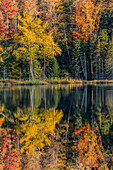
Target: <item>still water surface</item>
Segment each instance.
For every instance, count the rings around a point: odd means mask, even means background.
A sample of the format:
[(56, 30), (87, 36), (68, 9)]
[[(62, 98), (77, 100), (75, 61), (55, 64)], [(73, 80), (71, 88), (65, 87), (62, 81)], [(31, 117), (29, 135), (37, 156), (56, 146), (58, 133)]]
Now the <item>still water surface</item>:
[(8, 88), (0, 89), (0, 161), (1, 169), (8, 170), (15, 169), (42, 170), (67, 169), (65, 170), (84, 169), (113, 169), (113, 86), (85, 86), (63, 85), (55, 85), (51, 86), (36, 86)]

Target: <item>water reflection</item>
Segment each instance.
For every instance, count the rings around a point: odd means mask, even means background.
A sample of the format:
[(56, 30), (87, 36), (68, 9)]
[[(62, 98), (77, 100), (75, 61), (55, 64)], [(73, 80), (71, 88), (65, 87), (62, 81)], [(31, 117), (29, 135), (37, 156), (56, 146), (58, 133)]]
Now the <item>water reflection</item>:
[(77, 136), (76, 147), (76, 151), (78, 155), (78, 159), (76, 160), (79, 165), (79, 166), (86, 167), (95, 168), (99, 168), (99, 167), (103, 169), (107, 168), (106, 163), (104, 158), (103, 145), (102, 147), (101, 137), (98, 131), (98, 128), (92, 127), (88, 124), (84, 125), (86, 126), (79, 127), (75, 127), (75, 135)]
[[(78, 108), (86, 112), (90, 109), (88, 108), (99, 110), (105, 107), (105, 106), (109, 107), (113, 107), (113, 87), (111, 86), (105, 87), (107, 86), (85, 86), (77, 87), (66, 85), (67, 86), (61, 85), (63, 86), (58, 85), (60, 86), (52, 86), (24, 87), (19, 87), (4, 89), (0, 89), (0, 103), (6, 105), (6, 109), (14, 110), (18, 107), (23, 108), (23, 107), (27, 108), (30, 107), (33, 111), (33, 108), (39, 108), (37, 107), (48, 109), (51, 107), (58, 108), (56, 107), (61, 107), (63, 101), (65, 107), (70, 105), (70, 104), (77, 108)], [(65, 103), (67, 104), (69, 105), (65, 105)]]
[(0, 159), (0, 165), (4, 170), (17, 169), (24, 169), (43, 170), (64, 169), (68, 170), (72, 169), (113, 169), (113, 143), (112, 145), (113, 137), (113, 86), (85, 86), (77, 87), (68, 85), (66, 86), (54, 86), (22, 87), (4, 89), (0, 89)]
[(13, 131), (15, 130), (7, 127), (2, 127), (3, 122), (4, 124), (5, 118), (6, 117), (2, 117), (1, 119), (0, 117), (0, 169), (2, 170), (3, 168), (3, 170), (7, 169), (5, 170), (19, 169), (20, 164), (21, 162), (21, 158), (18, 145), (19, 145), (19, 140), (17, 134)]

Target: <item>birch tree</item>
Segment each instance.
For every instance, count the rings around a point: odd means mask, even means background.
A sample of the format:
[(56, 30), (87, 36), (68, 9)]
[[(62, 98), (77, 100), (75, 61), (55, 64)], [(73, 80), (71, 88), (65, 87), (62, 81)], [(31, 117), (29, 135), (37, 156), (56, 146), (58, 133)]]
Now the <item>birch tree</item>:
[[(47, 31), (48, 24), (46, 23), (48, 22), (44, 23), (38, 18), (34, 18), (33, 19), (32, 14), (28, 13), (30, 14), (24, 14), (24, 17), (21, 17), (19, 14), (18, 20), (19, 18), (19, 23), (18, 28), (20, 31), (20, 33), (16, 33), (14, 36), (15, 42), (21, 46), (14, 51), (15, 55), (19, 58), (25, 56), (26, 56), (29, 62), (30, 70), (30, 74), (32, 78), (32, 80), (34, 80), (33, 67), (33, 59), (37, 57), (37, 53), (45, 58), (46, 57), (52, 57), (54, 50), (54, 55), (60, 54), (61, 52), (61, 51), (57, 43), (54, 43), (52, 36), (50, 31)], [(54, 48), (53, 50), (53, 46), (54, 44)]]

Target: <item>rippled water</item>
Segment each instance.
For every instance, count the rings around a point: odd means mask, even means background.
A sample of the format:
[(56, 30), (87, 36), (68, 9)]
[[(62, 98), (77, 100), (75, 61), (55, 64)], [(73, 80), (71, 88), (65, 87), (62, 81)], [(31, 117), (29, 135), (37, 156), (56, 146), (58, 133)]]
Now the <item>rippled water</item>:
[(36, 86), (8, 88), (0, 89), (0, 137), (0, 162), (1, 169), (8, 170), (14, 169), (43, 170), (64, 169), (68, 170), (81, 169), (113, 169), (113, 86), (85, 86), (63, 85), (54, 85), (52, 86)]

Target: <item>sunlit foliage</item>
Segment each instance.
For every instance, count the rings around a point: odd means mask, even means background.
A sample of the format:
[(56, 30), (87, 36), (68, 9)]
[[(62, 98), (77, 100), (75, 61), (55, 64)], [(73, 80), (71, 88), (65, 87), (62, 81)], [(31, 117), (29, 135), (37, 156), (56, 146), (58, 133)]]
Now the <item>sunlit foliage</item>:
[(80, 37), (78, 38), (84, 39), (84, 41), (88, 41), (89, 37), (93, 36), (91, 35), (95, 36), (97, 32), (99, 27), (99, 23), (100, 17), (99, 13), (101, 9), (101, 5), (102, 5), (101, 3), (94, 0), (83, 1), (79, 0), (76, 5), (76, 14), (75, 18), (76, 18), (77, 31), (73, 31), (74, 35), (75, 35), (74, 38)]

